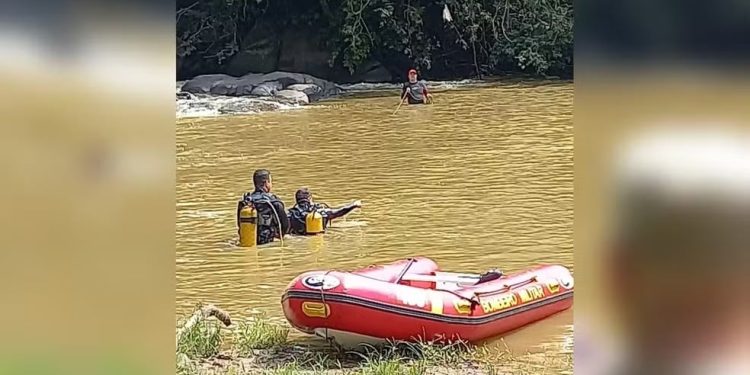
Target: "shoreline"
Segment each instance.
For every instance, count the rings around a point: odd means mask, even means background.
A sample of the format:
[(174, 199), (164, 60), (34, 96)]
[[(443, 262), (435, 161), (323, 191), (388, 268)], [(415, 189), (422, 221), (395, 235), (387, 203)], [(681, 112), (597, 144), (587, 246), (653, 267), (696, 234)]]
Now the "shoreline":
[(364, 345), (348, 350), (330, 345), (310, 346), (288, 340), (289, 332), (293, 329), (287, 324), (279, 323), (262, 316), (235, 322), (226, 313), (212, 305), (198, 307), (191, 317), (177, 330), (176, 363), (176, 374), (196, 375), (231, 374), (237, 375), (252, 374), (279, 375), (303, 374), (318, 375), (368, 374), (461, 375), (529, 374), (538, 373), (541, 369), (555, 373), (573, 373), (573, 353), (555, 352), (514, 354), (507, 347), (491, 349), (485, 346), (476, 346), (460, 342), (441, 344), (429, 342), (390, 342), (378, 347)]

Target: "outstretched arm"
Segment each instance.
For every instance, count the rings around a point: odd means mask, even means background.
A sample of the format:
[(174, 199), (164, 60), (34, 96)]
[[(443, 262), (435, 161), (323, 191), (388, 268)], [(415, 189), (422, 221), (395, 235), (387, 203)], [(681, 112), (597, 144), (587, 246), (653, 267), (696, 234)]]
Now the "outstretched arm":
[(347, 205), (333, 209), (324, 209), (328, 219), (330, 220), (342, 217), (348, 214), (356, 208), (361, 208), (361, 201), (357, 200)]

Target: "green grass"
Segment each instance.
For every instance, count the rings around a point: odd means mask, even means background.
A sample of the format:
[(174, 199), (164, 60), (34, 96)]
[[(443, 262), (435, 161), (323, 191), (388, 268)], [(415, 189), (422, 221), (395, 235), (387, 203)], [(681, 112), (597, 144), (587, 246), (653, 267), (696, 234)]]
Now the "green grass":
[(423, 361), (434, 366), (454, 366), (462, 364), (468, 361), (473, 349), (467, 343), (459, 341), (445, 344), (440, 344), (433, 342), (421, 341), (413, 343), (402, 343), (398, 344), (409, 354), (409, 357)]
[(289, 329), (278, 324), (273, 323), (262, 317), (258, 317), (249, 322), (241, 322), (235, 332), (234, 343), (236, 349), (240, 355), (248, 355), (255, 349), (270, 349), (280, 347), (287, 343)]
[(223, 340), (219, 323), (215, 321), (203, 320), (184, 331), (177, 345), (177, 354), (184, 354), (189, 358), (193, 359), (198, 358), (207, 358), (217, 354), (222, 344)]
[[(433, 342), (392, 342), (376, 347), (364, 345), (357, 351), (331, 351), (296, 345), (288, 343), (289, 328), (263, 317), (240, 323), (230, 330), (223, 329), (216, 320), (203, 321), (182, 334), (177, 348), (178, 364), (177, 375), (239, 375), (252, 374), (275, 375), (423, 375), (429, 370), (458, 374), (467, 371), (472, 374), (477, 370), (489, 375), (504, 373), (544, 375), (558, 373), (572, 373), (572, 354), (562, 356), (558, 353), (528, 353), (520, 356), (514, 355), (507, 347), (476, 347), (460, 342), (445, 344)], [(224, 335), (233, 335), (224, 349), (230, 349), (232, 353), (224, 365), (204, 367), (199, 360), (217, 355), (222, 347)], [(241, 362), (250, 358), (251, 362)]]
[(383, 346), (377, 347), (366, 345), (364, 346), (364, 353), (356, 352), (349, 352), (360, 357), (361, 361), (358, 371), (353, 372), (359, 375), (422, 375), (431, 364), (427, 359), (414, 354), (419, 353), (415, 347), (405, 346), (401, 343), (392, 342)]
[(324, 372), (325, 370), (336, 369), (342, 370), (343, 366), (339, 357), (338, 359), (336, 353), (329, 353), (313, 350), (314, 351), (309, 351), (298, 357), (298, 361), (300, 365), (309, 368), (314, 371)]

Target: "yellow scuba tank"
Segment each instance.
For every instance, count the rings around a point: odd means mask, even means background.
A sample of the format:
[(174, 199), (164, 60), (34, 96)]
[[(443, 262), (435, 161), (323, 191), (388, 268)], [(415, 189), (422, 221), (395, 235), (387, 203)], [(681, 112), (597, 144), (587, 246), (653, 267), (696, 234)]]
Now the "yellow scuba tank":
[(240, 247), (252, 247), (256, 245), (257, 237), (257, 213), (252, 205), (248, 205), (242, 208), (239, 214), (239, 227)]
[(324, 232), (323, 221), (323, 217), (318, 211), (314, 210), (305, 216), (306, 231), (307, 234), (318, 234)]

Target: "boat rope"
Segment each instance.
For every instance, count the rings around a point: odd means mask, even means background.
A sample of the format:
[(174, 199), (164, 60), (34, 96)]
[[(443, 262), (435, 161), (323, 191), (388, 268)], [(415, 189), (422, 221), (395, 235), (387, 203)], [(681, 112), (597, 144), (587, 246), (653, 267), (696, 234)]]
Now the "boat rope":
[[(320, 290), (321, 300), (323, 304), (324, 314), (327, 318), (328, 314), (330, 314), (330, 310), (328, 306), (325, 301), (325, 298), (323, 290), (323, 286), (322, 284), (319, 290)], [(324, 329), (324, 338), (332, 345), (333, 340), (334, 339), (329, 337), (327, 323)], [(325, 282), (327, 275), (333, 270), (327, 270), (323, 276), (323, 284), (325, 284)]]

